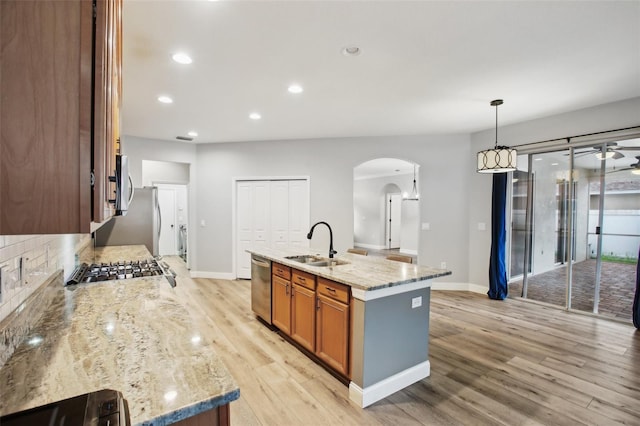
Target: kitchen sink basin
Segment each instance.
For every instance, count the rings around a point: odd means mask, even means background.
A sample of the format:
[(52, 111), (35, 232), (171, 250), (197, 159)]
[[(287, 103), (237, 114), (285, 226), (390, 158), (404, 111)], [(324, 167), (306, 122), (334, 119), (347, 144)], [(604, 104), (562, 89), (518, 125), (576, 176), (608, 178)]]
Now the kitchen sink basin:
[(309, 266), (324, 267), (329, 267), (342, 265), (350, 263), (345, 261), (334, 259), (327, 259), (322, 261), (312, 262), (308, 263)]
[(296, 255), (294, 256), (287, 256), (284, 258), (291, 260), (302, 263), (307, 263), (307, 264), (315, 262), (317, 262), (325, 260), (324, 258), (318, 256), (312, 255)]
[(329, 267), (342, 265), (350, 263), (342, 260), (326, 258), (318, 256), (312, 255), (298, 255), (294, 256), (287, 256), (284, 258), (291, 260), (309, 265), (309, 266), (324, 267)]

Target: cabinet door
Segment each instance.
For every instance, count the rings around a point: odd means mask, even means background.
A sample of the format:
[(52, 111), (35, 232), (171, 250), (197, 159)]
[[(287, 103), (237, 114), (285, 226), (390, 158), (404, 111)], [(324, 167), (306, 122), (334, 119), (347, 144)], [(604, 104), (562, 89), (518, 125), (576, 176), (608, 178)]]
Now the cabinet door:
[(349, 335), (349, 306), (327, 297), (322, 294), (317, 294), (317, 301), (316, 332), (316, 355), (331, 367), (343, 375), (347, 376), (349, 372), (348, 369), (349, 364), (348, 359)]
[(291, 331), (291, 286), (290, 281), (286, 280), (274, 275), (272, 277), (272, 321), (273, 325), (279, 328), (283, 332), (289, 335)]
[(313, 352), (315, 349), (315, 291), (306, 288), (298, 285), (292, 285), (291, 316), (291, 337), (297, 342), (308, 350)]
[(69, 1), (14, 1), (2, 0), (0, 4), (0, 49), (2, 53), (0, 64), (0, 173), (2, 181), (0, 188), (0, 235), (23, 234), (81, 233), (90, 231), (91, 213), (90, 166), (91, 150), (91, 110), (92, 18), (93, 10), (91, 2)]

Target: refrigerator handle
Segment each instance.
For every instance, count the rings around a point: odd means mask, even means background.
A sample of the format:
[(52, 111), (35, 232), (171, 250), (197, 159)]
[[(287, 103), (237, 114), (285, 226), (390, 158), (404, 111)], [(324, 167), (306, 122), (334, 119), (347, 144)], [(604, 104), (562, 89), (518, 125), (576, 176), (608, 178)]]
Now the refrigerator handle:
[(156, 207), (158, 219), (158, 225), (157, 234), (159, 240), (161, 233), (162, 222), (161, 211), (158, 201), (156, 197)]
[(128, 200), (128, 205), (130, 205), (132, 201), (134, 196), (135, 190), (130, 173), (128, 176), (130, 192)]

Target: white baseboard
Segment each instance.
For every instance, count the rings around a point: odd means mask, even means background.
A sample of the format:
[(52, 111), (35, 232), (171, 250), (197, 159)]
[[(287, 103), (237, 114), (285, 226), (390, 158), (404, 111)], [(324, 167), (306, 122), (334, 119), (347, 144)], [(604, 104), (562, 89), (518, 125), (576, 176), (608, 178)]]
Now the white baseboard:
[(404, 249), (400, 248), (400, 253), (411, 255), (416, 255), (417, 257), (418, 253), (417, 250)]
[(354, 382), (350, 382), (349, 389), (349, 399), (358, 405), (359, 407), (364, 408), (408, 386), (429, 376), (430, 374), (430, 363), (428, 360), (400, 372), (363, 389), (358, 386)]
[(232, 280), (236, 279), (236, 274), (228, 272), (226, 273), (220, 272), (198, 271), (190, 271), (190, 278), (204, 278), (219, 279)]
[(431, 285), (431, 289), (437, 291), (442, 291), (440, 290), (449, 291), (468, 291), (483, 294), (487, 294), (488, 288), (480, 285), (469, 283), (460, 283), (444, 282), (440, 282), (434, 281)]
[(377, 250), (381, 250), (386, 249), (386, 246), (382, 245), (363, 244), (361, 243), (354, 243), (355, 246), (363, 248)]

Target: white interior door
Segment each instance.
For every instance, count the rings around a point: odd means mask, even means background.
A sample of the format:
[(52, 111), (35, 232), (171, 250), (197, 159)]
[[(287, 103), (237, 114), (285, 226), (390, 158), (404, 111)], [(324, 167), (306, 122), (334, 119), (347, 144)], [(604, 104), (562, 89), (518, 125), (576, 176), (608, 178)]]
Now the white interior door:
[(159, 187), (158, 190), (158, 199), (161, 215), (161, 220), (159, 244), (159, 255), (177, 255), (177, 237), (176, 214), (176, 189)]
[(237, 236), (236, 249), (237, 277), (244, 278), (250, 277), (250, 256), (245, 250), (252, 248), (253, 222), (252, 218), (253, 202), (252, 182), (237, 182), (236, 195), (237, 203), (236, 218)]
[(289, 182), (289, 211), (288, 215), (289, 219), (289, 247), (309, 247), (309, 241), (306, 237), (310, 227), (309, 218), (309, 184), (308, 180), (293, 180)]
[(257, 247), (264, 246), (282, 249), (293, 247), (308, 247), (306, 236), (309, 226), (309, 187), (307, 179), (293, 180), (237, 181), (236, 186), (236, 274), (238, 278), (250, 278), (251, 272), (250, 254), (245, 250)]
[(289, 247), (289, 181), (271, 181), (271, 188), (271, 235), (272, 239), (271, 246), (280, 249), (285, 249)]
[(386, 194), (386, 215), (387, 219), (386, 224), (386, 241), (388, 249), (393, 249), (400, 248), (401, 242), (401, 231), (402, 227), (401, 216), (401, 210), (402, 196), (399, 194)]
[(270, 190), (270, 181), (239, 181), (236, 186), (236, 273), (238, 278), (248, 279), (251, 275), (251, 260), (250, 255), (246, 250), (256, 247), (268, 245), (270, 240), (269, 236)]

